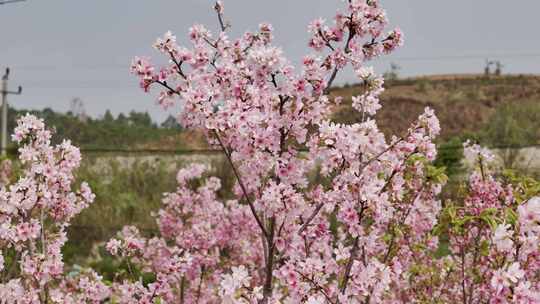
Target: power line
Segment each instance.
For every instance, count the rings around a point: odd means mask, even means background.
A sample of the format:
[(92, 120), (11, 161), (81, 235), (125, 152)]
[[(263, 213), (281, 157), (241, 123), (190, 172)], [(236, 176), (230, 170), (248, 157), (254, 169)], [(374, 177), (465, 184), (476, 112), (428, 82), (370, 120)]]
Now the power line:
[(5, 1), (0, 1), (0, 5), (9, 4), (9, 3), (22, 2), (27, 1), (25, 0), (3, 0)]
[[(480, 54), (458, 55), (423, 56), (415, 56), (389, 57), (388, 58), (384, 57), (378, 58), (377, 61), (451, 61), (467, 59), (505, 58), (529, 58), (540, 57), (540, 53), (533, 52), (531, 53), (490, 53)], [(45, 71), (62, 69), (81, 70), (124, 70), (129, 71), (129, 63), (122, 64), (118, 63), (110, 63), (112, 64), (80, 65), (61, 66), (49, 65), (25, 65), (15, 66), (19, 69), (24, 70), (34, 70), (38, 71), (41, 70)]]

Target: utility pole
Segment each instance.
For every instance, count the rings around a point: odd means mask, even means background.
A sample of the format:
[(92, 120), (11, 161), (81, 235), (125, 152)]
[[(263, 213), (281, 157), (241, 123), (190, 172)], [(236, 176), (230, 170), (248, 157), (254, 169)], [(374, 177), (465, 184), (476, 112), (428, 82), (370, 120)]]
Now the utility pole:
[(2, 78), (2, 88), (0, 92), (2, 96), (2, 115), (1, 136), (2, 134), (1, 143), (1, 155), (4, 156), (7, 154), (7, 124), (8, 112), (7, 95), (9, 94), (20, 95), (22, 92), (22, 88), (23, 87), (19, 86), (17, 91), (8, 91), (8, 84), (10, 69), (6, 68), (4, 76)]

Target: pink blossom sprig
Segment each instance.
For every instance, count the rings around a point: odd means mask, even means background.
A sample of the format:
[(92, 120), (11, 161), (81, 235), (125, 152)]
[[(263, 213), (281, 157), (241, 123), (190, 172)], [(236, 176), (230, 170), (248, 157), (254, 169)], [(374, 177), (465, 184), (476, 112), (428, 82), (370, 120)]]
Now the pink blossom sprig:
[(74, 179), (73, 171), (79, 166), (81, 158), (79, 150), (67, 141), (55, 146), (50, 145), (51, 132), (46, 129), (43, 121), (32, 115), (27, 114), (19, 119), (12, 139), (19, 144), (19, 160), (24, 165), (22, 176), (13, 184), (3, 185), (0, 191), (0, 257), (10, 253), (10, 264), (5, 266), (5, 258), (1, 259), (2, 280), (0, 284), (0, 295), (5, 303), (70, 303), (82, 301), (90, 303), (98, 303), (109, 296), (109, 291), (98, 275), (93, 272), (72, 278), (65, 275), (61, 248), (67, 242), (66, 229), (71, 219), (93, 202), (94, 196), (87, 184), (83, 183), (77, 191), (71, 190)]
[(465, 146), (465, 154), (468, 159), (476, 162), (475, 169), (471, 172), (463, 202), (448, 202), (440, 217), (441, 221), (436, 230), (438, 234), (448, 239), (450, 254), (422, 265), (423, 271), (416, 275), (414, 287), (421, 296), (438, 298), (445, 303), (455, 302), (466, 303), (538, 303), (540, 299), (540, 282), (537, 275), (540, 265), (538, 252), (540, 227), (539, 223), (540, 197), (531, 197), (523, 201), (518, 201), (514, 196), (512, 185), (504, 183), (493, 175), (493, 153), (487, 149), (467, 142)]

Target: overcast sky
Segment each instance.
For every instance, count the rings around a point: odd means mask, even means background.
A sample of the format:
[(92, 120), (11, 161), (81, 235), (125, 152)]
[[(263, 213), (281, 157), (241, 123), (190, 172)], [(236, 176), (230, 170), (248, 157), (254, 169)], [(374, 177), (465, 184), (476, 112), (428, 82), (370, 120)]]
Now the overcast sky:
[[(23, 96), (10, 96), (10, 101), (16, 108), (39, 108), (48, 107), (65, 112), (74, 96), (82, 99), (89, 114), (97, 117), (109, 108), (113, 113), (128, 112), (133, 109), (150, 112), (156, 120), (161, 120), (167, 115), (156, 106), (152, 97), (141, 92), (137, 87), (137, 81), (129, 72), (130, 59), (136, 55), (160, 56), (150, 47), (156, 37), (171, 29), (183, 41), (188, 28), (194, 23), (205, 23), (215, 30), (216, 22), (210, 0), (29, 0), (25, 2), (0, 5), (0, 69), (9, 66), (12, 70), (10, 86), (23, 85)], [(540, 73), (540, 41), (538, 32), (540, 28), (540, 1), (536, 0), (382, 0), (392, 25), (401, 27), (405, 33), (406, 45), (391, 56), (378, 61), (375, 66), (380, 73), (388, 69), (391, 61), (402, 66), (401, 74), (405, 76), (456, 73), (477, 73), (483, 70), (485, 59), (501, 60), (507, 73)], [(313, 19), (320, 16), (330, 18), (341, 3), (339, 0), (227, 0), (225, 4), (227, 18), (232, 21), (234, 35), (249, 29), (255, 29), (260, 22), (269, 22), (274, 25), (277, 44), (281, 45), (291, 61), (297, 61), (306, 52), (307, 24)], [(339, 79), (341, 83), (354, 81), (351, 75), (345, 74)]]

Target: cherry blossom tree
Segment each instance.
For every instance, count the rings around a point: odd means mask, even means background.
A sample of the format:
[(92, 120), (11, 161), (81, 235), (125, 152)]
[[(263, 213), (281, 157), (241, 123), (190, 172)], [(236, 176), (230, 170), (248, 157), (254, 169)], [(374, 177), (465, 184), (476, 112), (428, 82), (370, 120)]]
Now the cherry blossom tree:
[(50, 144), (51, 134), (45, 127), (44, 122), (28, 114), (18, 121), (13, 138), (19, 145), (19, 159), (23, 166), (22, 176), (13, 184), (8, 184), (8, 177), (0, 192), (0, 271), (1, 275), (0, 288), (0, 303), (47, 303), (51, 301), (57, 303), (98, 303), (109, 296), (109, 291), (96, 273), (90, 270), (83, 271), (78, 275), (69, 276), (65, 275), (61, 249), (67, 240), (66, 233), (70, 220), (90, 204), (94, 199), (94, 195), (86, 183), (82, 183), (79, 190), (72, 190), (73, 172), (80, 164), (81, 157), (78, 149), (67, 140), (56, 146)]
[[(162, 276), (151, 289), (138, 288), (147, 295), (155, 295), (162, 285), (171, 301), (271, 303), (396, 303), (431, 301), (435, 297), (443, 302), (481, 303), (485, 301), (503, 301), (517, 297), (524, 303), (535, 302), (534, 266), (525, 281), (528, 257), (518, 249), (513, 264), (509, 258), (494, 265), (486, 251), (495, 255), (521, 245), (534, 229), (518, 227), (525, 216), (535, 228), (535, 200), (518, 202), (513, 200), (511, 186), (504, 186), (483, 168), (489, 160), (477, 145), (469, 148), (467, 153), (480, 155), (480, 171), (471, 175), (468, 196), (443, 208), (437, 196), (446, 180), (443, 170), (431, 166), (437, 152), (433, 141), (441, 129), (432, 110), (427, 108), (403, 135), (386, 138), (379, 130), (373, 117), (380, 108), (379, 96), (383, 91), (383, 79), (368, 66), (369, 61), (394, 50), (402, 44), (403, 35), (399, 29), (384, 33), (388, 18), (377, 0), (349, 0), (331, 23), (319, 18), (309, 25), (309, 45), (314, 52), (304, 57), (299, 71), (286, 59), (281, 49), (273, 45), (272, 25), (261, 24), (257, 32), (248, 32), (236, 39), (229, 37), (223, 4), (218, 1), (215, 6), (220, 28), (215, 34), (202, 25), (194, 25), (189, 32), (191, 47), (179, 46), (174, 35), (169, 31), (153, 45), (169, 59), (169, 65), (156, 69), (147, 59), (135, 58), (132, 68), (145, 92), (153, 86), (161, 87), (158, 102), (165, 108), (182, 105), (178, 120), (183, 126), (204, 131), (210, 144), (222, 150), (237, 180), (234, 191), (238, 198), (231, 202), (218, 202), (212, 194), (191, 213), (193, 200), (211, 188), (185, 189), (182, 177), (177, 195), (168, 196), (158, 218), (163, 238), (139, 243), (157, 242), (168, 245), (166, 252), (184, 260), (189, 270), (175, 271), (176, 277)], [(329, 92), (337, 74), (349, 65), (361, 83), (362, 92), (352, 98), (352, 107), (358, 112), (359, 124), (334, 124), (328, 117), (341, 98), (330, 99)], [(186, 245), (181, 236), (200, 232), (200, 223), (206, 216), (205, 246)], [(144, 248), (136, 253), (144, 265), (153, 265), (153, 271), (162, 274), (154, 257), (146, 256)], [(125, 234), (110, 244), (111, 251), (129, 252)], [(315, 183), (307, 177), (315, 171), (323, 176), (323, 183)], [(450, 254), (437, 258), (437, 253), (445, 243), (450, 246)], [(199, 176), (200, 167), (191, 167), (182, 176)], [(500, 215), (517, 211), (513, 221), (500, 221)], [(529, 239), (529, 252), (538, 247), (537, 238)], [(244, 241), (251, 243), (249, 250), (237, 246)], [(127, 240), (137, 235), (135, 230), (128, 230)], [(241, 223), (243, 230), (235, 231), (234, 222)], [(439, 237), (449, 239), (439, 245)], [(215, 245), (216, 254), (207, 251)], [(212, 257), (211, 263), (202, 260)]]
[[(401, 299), (401, 294), (390, 291), (407, 285), (408, 269), (420, 244), (435, 251), (438, 239), (430, 234), (441, 206), (436, 198), (445, 179), (429, 164), (437, 155), (432, 141), (439, 132), (439, 124), (432, 110), (427, 109), (404, 135), (386, 140), (373, 118), (380, 106), (378, 97), (383, 90), (383, 79), (366, 65), (369, 61), (392, 51), (402, 44), (402, 32), (398, 29), (385, 33), (387, 18), (378, 1), (347, 1), (344, 10), (336, 14), (331, 24), (320, 18), (309, 24), (309, 45), (314, 53), (303, 57), (301, 70), (296, 70), (284, 56), (282, 50), (272, 44), (273, 34), (271, 25), (261, 24), (257, 32), (248, 32), (238, 39), (230, 39), (221, 1), (215, 5), (220, 28), (216, 35), (200, 24), (189, 30), (190, 48), (178, 46), (176, 39), (169, 31), (153, 45), (169, 59), (170, 64), (158, 69), (141, 57), (134, 60), (132, 70), (140, 79), (141, 87), (148, 92), (152, 86), (161, 86), (158, 102), (167, 109), (180, 101), (182, 108), (179, 119), (183, 126), (204, 131), (210, 144), (223, 151), (237, 180), (234, 191), (238, 198), (231, 202), (217, 202), (214, 195), (201, 194), (216, 190), (215, 181), (194, 190), (187, 190), (181, 177), (179, 192), (166, 198), (158, 219), (162, 235), (161, 239), (141, 240), (135, 229), (128, 229), (108, 244), (111, 252), (131, 257), (158, 274), (156, 283), (145, 289), (138, 285), (120, 285), (121, 292), (148, 299), (161, 294), (170, 301), (244, 302), (248, 303), (309, 302), (349, 303), (395, 301)], [(353, 106), (362, 122), (350, 125), (332, 123), (329, 117), (339, 98), (332, 100), (328, 94), (337, 74), (347, 66), (352, 66), (364, 90), (353, 98)], [(159, 269), (162, 254), (175, 257), (174, 275)], [(319, 172), (326, 181), (321, 184), (311, 183), (308, 177), (311, 172)], [(183, 176), (199, 176), (200, 167), (191, 167)], [(184, 243), (202, 232), (198, 238), (204, 245)], [(162, 253), (155, 255), (155, 248), (166, 248)], [(241, 242), (249, 242), (250, 249), (245, 249)]]

